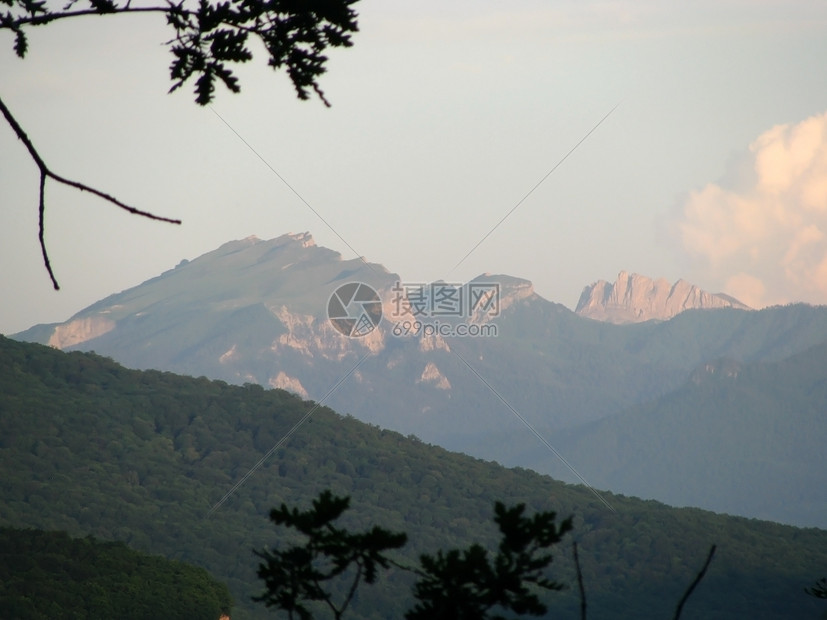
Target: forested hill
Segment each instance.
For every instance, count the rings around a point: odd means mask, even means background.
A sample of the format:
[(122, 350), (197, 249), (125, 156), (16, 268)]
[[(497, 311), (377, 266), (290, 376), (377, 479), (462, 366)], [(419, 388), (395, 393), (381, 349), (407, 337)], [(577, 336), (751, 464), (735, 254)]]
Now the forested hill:
[[(349, 523), (360, 526), (370, 523), (409, 533), (408, 555), (493, 539), (492, 508), (496, 498), (508, 504), (525, 502), (530, 510), (556, 510), (561, 517), (573, 514), (588, 598), (591, 618), (670, 618), (677, 600), (695, 574), (712, 542), (719, 548), (709, 572), (686, 607), (686, 618), (781, 618), (817, 616), (823, 603), (803, 593), (827, 568), (827, 532), (720, 515), (602, 493), (612, 512), (586, 488), (567, 485), (530, 471), (510, 469), (447, 451), (320, 409), (213, 514), (209, 510), (314, 406), (285, 392), (150, 371), (133, 371), (90, 353), (65, 353), (0, 337), (0, 525), (34, 527), (122, 541), (135, 548), (198, 564), (229, 585), (237, 604), (232, 618), (270, 617), (268, 612), (249, 598), (261, 591), (252, 549), (276, 545), (278, 538), (267, 518), (270, 508), (282, 502), (304, 506), (324, 488), (353, 497)], [(397, 572), (375, 587), (362, 590), (351, 618), (399, 618), (410, 605), (408, 576)], [(550, 597), (554, 617), (577, 617), (576, 587)], [(553, 577), (574, 586), (569, 543), (557, 548)]]
[(104, 543), (91, 538), (72, 539), (63, 532), (48, 532), (26, 529), (0, 528), (0, 611), (2, 617), (17, 620), (53, 620), (61, 618), (100, 618), (124, 620), (218, 620), (229, 613), (232, 601), (226, 586), (215, 581), (205, 570), (157, 556), (146, 555), (130, 549), (122, 543)]

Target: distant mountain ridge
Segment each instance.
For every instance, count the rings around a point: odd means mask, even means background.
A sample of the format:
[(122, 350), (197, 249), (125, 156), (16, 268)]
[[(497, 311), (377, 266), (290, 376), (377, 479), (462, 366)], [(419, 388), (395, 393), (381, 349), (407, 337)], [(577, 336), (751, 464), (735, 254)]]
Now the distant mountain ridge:
[(578, 468), (594, 485), (645, 499), (655, 498), (673, 505), (699, 506), (722, 513), (740, 513), (806, 526), (827, 527), (827, 488), (824, 473), (827, 469), (827, 422), (827, 342), (777, 362), (744, 364), (725, 358), (701, 364), (680, 388), (651, 402), (637, 405), (617, 415), (559, 433), (557, 439), (578, 457)]
[(667, 320), (686, 310), (701, 309), (734, 308), (748, 311), (749, 307), (731, 296), (721, 293), (714, 294), (704, 291), (682, 279), (673, 284), (664, 279), (654, 279), (638, 274), (621, 271), (614, 283), (600, 280), (584, 288), (575, 310), (578, 315), (597, 320), (618, 324), (641, 322), (652, 320)]
[[(142, 284), (100, 300), (62, 324), (37, 326), (14, 337), (25, 340), (96, 352), (133, 368), (166, 370), (182, 374), (286, 389), (368, 422), (453, 450), (574, 480), (571, 474), (522, 422), (530, 424), (577, 468), (587, 455), (578, 454), (573, 436), (563, 433), (658, 399), (683, 386), (697, 368), (724, 357), (740, 364), (780, 361), (827, 340), (827, 308), (801, 304), (749, 312), (732, 307), (682, 311), (670, 320), (620, 325), (589, 319), (538, 295), (528, 280), (486, 273), (459, 288), (466, 292), (473, 285), (497, 284), (500, 290), (496, 316), (470, 315), (468, 325), (497, 328), (495, 337), (444, 336), (407, 330), (394, 314), (393, 290), (400, 278), (383, 267), (315, 246), (307, 233), (268, 240), (253, 238), (230, 242)], [(361, 338), (344, 337), (327, 318), (328, 299), (340, 285), (364, 281), (381, 294), (384, 316), (376, 329)], [(795, 505), (761, 511), (762, 517), (794, 523), (813, 523), (812, 511), (797, 514)], [(702, 434), (694, 438), (711, 465), (725, 461), (727, 455), (708, 450)], [(787, 455), (778, 455), (766, 467), (783, 470)], [(720, 485), (730, 484), (735, 473), (722, 471)], [(755, 517), (746, 503), (732, 512)]]

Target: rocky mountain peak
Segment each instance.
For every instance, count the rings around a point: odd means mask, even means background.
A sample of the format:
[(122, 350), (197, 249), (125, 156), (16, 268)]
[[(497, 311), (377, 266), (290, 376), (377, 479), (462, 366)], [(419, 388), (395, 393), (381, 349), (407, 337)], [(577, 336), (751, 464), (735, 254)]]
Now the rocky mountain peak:
[(204, 256), (227, 256), (239, 252), (253, 248), (257, 248), (262, 252), (270, 252), (277, 249), (285, 250), (290, 249), (315, 248), (316, 244), (312, 236), (309, 232), (304, 232), (300, 233), (286, 233), (272, 239), (262, 239), (255, 235), (251, 235), (245, 238), (226, 242), (214, 251), (207, 254)]
[(672, 284), (663, 278), (655, 280), (643, 275), (621, 271), (614, 283), (600, 280), (584, 288), (575, 311), (578, 315), (597, 320), (618, 324), (633, 323), (651, 320), (667, 320), (688, 309), (734, 308), (741, 309), (751, 309), (747, 306), (729, 295), (718, 293), (709, 293), (682, 279)]
[(289, 233), (283, 236), (300, 243), (302, 247), (306, 248), (311, 247), (315, 247), (316, 245), (315, 241), (310, 233), (306, 231), (301, 233)]

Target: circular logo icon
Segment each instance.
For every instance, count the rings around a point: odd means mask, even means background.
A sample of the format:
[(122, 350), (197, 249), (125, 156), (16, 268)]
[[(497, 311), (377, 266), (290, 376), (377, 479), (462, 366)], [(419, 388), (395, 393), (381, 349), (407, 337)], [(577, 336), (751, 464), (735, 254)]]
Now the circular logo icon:
[(335, 329), (346, 336), (355, 338), (367, 335), (377, 327), (382, 317), (382, 304), (377, 291), (370, 286), (360, 282), (350, 282), (337, 288), (330, 297), (328, 303), (328, 317)]

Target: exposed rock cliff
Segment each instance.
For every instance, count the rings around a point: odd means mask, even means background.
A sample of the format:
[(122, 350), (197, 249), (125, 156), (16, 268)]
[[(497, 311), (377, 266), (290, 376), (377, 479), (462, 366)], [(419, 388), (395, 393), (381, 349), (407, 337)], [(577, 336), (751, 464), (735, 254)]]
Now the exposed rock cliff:
[(682, 279), (673, 284), (664, 279), (654, 280), (645, 276), (621, 271), (614, 283), (601, 280), (585, 287), (575, 310), (578, 315), (597, 320), (618, 324), (641, 322), (654, 319), (666, 320), (688, 309), (732, 308), (749, 309), (749, 307), (730, 296), (720, 293), (715, 294), (704, 291)]

